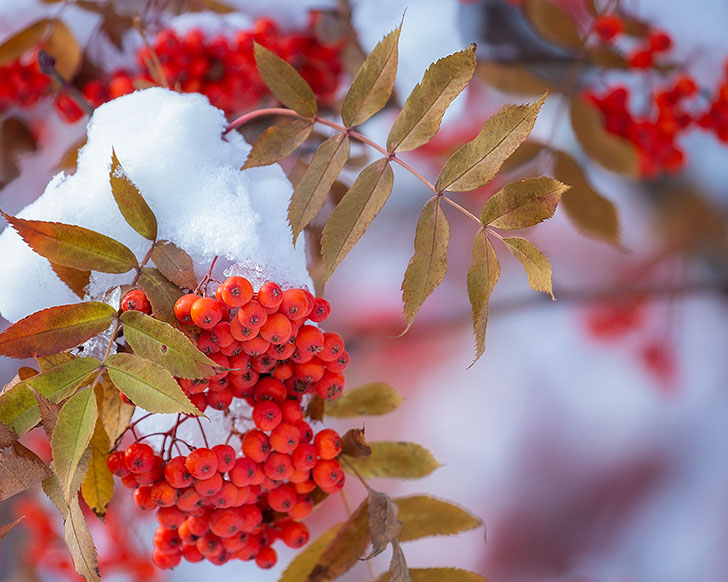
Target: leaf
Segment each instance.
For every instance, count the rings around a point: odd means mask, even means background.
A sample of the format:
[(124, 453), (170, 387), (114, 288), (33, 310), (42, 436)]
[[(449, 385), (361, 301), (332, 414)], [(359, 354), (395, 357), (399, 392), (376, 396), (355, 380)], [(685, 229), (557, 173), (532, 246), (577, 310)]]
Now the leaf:
[(312, 394), (307, 406), (306, 407), (305, 416), (315, 421), (319, 421), (323, 420), (325, 409), (325, 400), (318, 395), (319, 394)]
[(177, 299), (183, 294), (181, 290), (167, 279), (162, 274), (158, 269), (147, 267), (143, 267), (138, 283), (147, 296), (153, 309), (152, 315), (157, 319), (171, 323), (176, 323), (177, 320), (174, 314), (174, 305)]
[(14, 522), (7, 524), (0, 524), (0, 540), (9, 534), (12, 529), (20, 523), (25, 517), (24, 515), (17, 518)]
[[(456, 568), (441, 567), (439, 568), (410, 568), (409, 573), (411, 582), (488, 582), (488, 580), (477, 573)], [(389, 577), (389, 573), (385, 573), (377, 582), (395, 582)]]
[(366, 558), (367, 560), (383, 552), (389, 544), (395, 541), (402, 527), (402, 523), (397, 518), (397, 508), (390, 497), (384, 493), (372, 490), (370, 489), (368, 499), (369, 529), (372, 546), (372, 550)]
[(555, 301), (552, 289), (552, 271), (550, 263), (547, 257), (531, 242), (521, 237), (513, 237), (509, 238), (505, 238), (504, 241), (512, 255), (521, 262), (528, 277), (529, 285), (533, 290), (549, 293)]
[(100, 582), (101, 580), (98, 568), (97, 553), (91, 534), (80, 507), (78, 499), (75, 495), (69, 502), (69, 510), (65, 522), (64, 539), (71, 554), (76, 571), (88, 582)]
[(313, 120), (294, 118), (284, 118), (264, 131), (255, 141), (241, 170), (253, 167), (266, 166), (281, 161), (295, 151), (310, 135), (314, 126)]
[(367, 443), (365, 437), (365, 432), (363, 429), (353, 428), (345, 433), (341, 439), (342, 447), (341, 454), (346, 455), (350, 457), (357, 458), (369, 457), (372, 452), (371, 448)]
[(607, 169), (631, 178), (639, 178), (639, 166), (637, 150), (633, 144), (624, 138), (609, 132), (605, 129), (601, 113), (592, 105), (578, 97), (571, 100), (570, 115), (572, 127), (580, 144), (586, 153), (595, 161)]
[(487, 235), (485, 230), (480, 230), (476, 233), (473, 245), (473, 261), (467, 275), (467, 289), (473, 315), (473, 331), (475, 338), (475, 355), (473, 364), (481, 357), (485, 349), (485, 337), (489, 313), (489, 299), (500, 275), (500, 266), (494, 248)]
[(54, 403), (38, 392), (31, 388), (30, 389), (37, 402), (42, 425), (49, 439), (51, 438), (56, 425), (61, 406), (60, 404)]
[(402, 397), (388, 384), (381, 382), (377, 382), (363, 385), (353, 389), (347, 389), (341, 397), (327, 402), (325, 412), (327, 416), (340, 418), (369, 415), (382, 415), (393, 411), (402, 403)]
[[(383, 441), (370, 443), (372, 453), (370, 457), (354, 459), (347, 457), (348, 463), (354, 466), (363, 478), (379, 477), (385, 477), (407, 479), (417, 479), (428, 475), (440, 466), (430, 452), (419, 444), (404, 442)], [(347, 464), (341, 465), (347, 470)]]
[(589, 236), (603, 240), (618, 247), (620, 242), (618, 213), (614, 204), (593, 189), (579, 165), (574, 159), (563, 152), (559, 151), (556, 155), (554, 173), (561, 179), (571, 185), (571, 189), (562, 196), (562, 205), (568, 216), (579, 229)]
[(404, 555), (400, 546), (396, 539), (392, 544), (392, 549), (393, 551), (389, 569), (389, 582), (411, 582), (411, 579)]
[(507, 105), (485, 122), (477, 137), (457, 150), (446, 162), (438, 177), (435, 188), (439, 193), (445, 190), (456, 191), (469, 191), (484, 185), (494, 177), (503, 163), (528, 137), (535, 123), (539, 111), (545, 99), (545, 95), (535, 103), (528, 105)]
[(46, 356), (37, 357), (36, 360), (42, 373), (44, 373), (55, 367), (73, 360), (76, 356), (72, 355), (69, 350)]
[(6, 65), (16, 60), (24, 53), (29, 50), (40, 46), (56, 60), (55, 68), (65, 80), (71, 80), (81, 62), (81, 50), (73, 35), (65, 24), (60, 20), (43, 19), (32, 24), (3, 43), (0, 47), (0, 66)]
[(27, 489), (51, 475), (50, 469), (33, 453), (18, 443), (14, 443), (11, 451), (0, 451), (0, 501), (3, 501)]
[(193, 344), (183, 333), (164, 322), (155, 319), (139, 311), (127, 311), (121, 315), (121, 320), (124, 325), (124, 336), (130, 346), (137, 355), (152, 361), (162, 366), (176, 377), (195, 379), (208, 377), (214, 374), (217, 364), (211, 360)]
[(539, 96), (557, 89), (546, 80), (535, 74), (526, 66), (518, 63), (503, 63), (492, 61), (479, 61), (475, 73), (487, 84), (502, 92), (515, 94)]
[(437, 197), (432, 197), (424, 206), (417, 225), (414, 244), (414, 253), (409, 262), (402, 285), (404, 308), (404, 316), (408, 327), (401, 333), (406, 333), (414, 322), (415, 316), (426, 299), (437, 287), (443, 281), (447, 268), (447, 252), (450, 236), (450, 225)]
[(631, 68), (628, 60), (621, 54), (608, 47), (600, 46), (589, 48), (587, 52), (590, 60), (593, 64), (605, 68), (621, 70), (628, 70)]
[(81, 139), (71, 145), (61, 156), (56, 166), (56, 170), (67, 170), (71, 173), (76, 170), (79, 151), (87, 142), (85, 134)]
[(416, 540), (424, 537), (446, 535), (452, 535), (473, 529), (482, 526), (482, 521), (464, 509), (452, 503), (424, 495), (413, 496), (393, 499), (399, 511), (398, 516), (402, 524), (402, 529), (397, 537), (400, 542)]
[(551, 0), (526, 0), (525, 7), (525, 13), (535, 29), (543, 38), (560, 45), (571, 48), (581, 48), (583, 44), (577, 25), (569, 13)]
[(324, 285), (347, 254), (366, 231), (387, 200), (392, 191), (394, 176), (388, 158), (383, 158), (370, 165), (359, 174), (350, 189), (335, 208), (323, 230), (321, 247), (324, 264)]
[(94, 358), (75, 358), (50, 369), (43, 373), (27, 379), (9, 390), (0, 397), (0, 420), (21, 434), (26, 432), (38, 423), (41, 417), (37, 400), (30, 388), (34, 389), (38, 394), (56, 404), (73, 394), (89, 377), (100, 366), (100, 362)]
[(14, 377), (4, 386), (0, 392), (0, 396), (1, 396), (10, 390), (15, 386), (19, 384), (28, 378), (38, 374), (39, 372), (33, 368), (25, 367), (20, 367), (18, 371)]
[(13, 324), (0, 335), (0, 354), (18, 359), (50, 355), (77, 346), (108, 328), (116, 315), (116, 311), (108, 304), (99, 302), (82, 303), (58, 306), (45, 309), (32, 314)]
[(323, 552), (335, 537), (342, 524), (335, 524), (314, 541), (308, 544), (306, 548), (302, 551), (298, 552), (294, 558), (285, 569), (278, 581), (279, 582), (300, 582), (307, 579)]
[(67, 503), (75, 493), (71, 489), (72, 479), (77, 468), (82, 455), (90, 443), (98, 415), (97, 403), (94, 391), (89, 389), (78, 392), (67, 400), (60, 412), (55, 430), (51, 439), (55, 471), (59, 478), (63, 487), (64, 497)]
[(38, 254), (57, 264), (82, 270), (93, 270), (106, 273), (121, 274), (137, 267), (136, 257), (126, 246), (107, 236), (82, 227), (55, 222), (22, 219), (8, 215), (0, 210), (2, 215), (28, 245)]
[(270, 91), (281, 103), (305, 117), (315, 117), (317, 110), (316, 97), (308, 84), (293, 67), (274, 53), (256, 42), (254, 42), (254, 55), (258, 70), (263, 80)]
[(385, 36), (375, 47), (365, 60), (356, 75), (343, 101), (342, 108), (342, 119), (346, 127), (359, 126), (385, 106), (391, 95), (396, 76), (398, 64), (398, 43), (402, 25), (401, 25)]
[(157, 219), (136, 186), (125, 172), (112, 146), (112, 161), (109, 176), (112, 194), (118, 207), (127, 223), (138, 233), (143, 237), (149, 240), (155, 240), (157, 236)]
[(4, 423), (0, 421), (0, 449), (6, 448), (17, 440), (18, 436), (15, 431), (14, 431)]
[(184, 413), (197, 416), (202, 413), (191, 403), (171, 374), (161, 366), (136, 355), (125, 353), (111, 355), (105, 362), (109, 376), (114, 385), (138, 406), (150, 412), (163, 413)]
[(160, 273), (167, 279), (179, 287), (183, 288), (194, 289), (197, 285), (197, 281), (194, 270), (194, 264), (192, 258), (183, 250), (170, 241), (160, 240), (154, 244), (151, 254), (151, 258)]
[(24, 121), (17, 117), (8, 117), (0, 121), (0, 188), (4, 187), (20, 175), (20, 156), (38, 149), (36, 139), (32, 131)]
[(55, 274), (81, 299), (85, 297), (85, 290), (90, 280), (91, 272), (88, 270), (81, 270), (50, 262), (50, 265)]
[(519, 146), (514, 153), (505, 160), (500, 170), (502, 172), (507, 172), (518, 169), (522, 166), (531, 162), (545, 149), (543, 144), (535, 141), (526, 141)]
[(105, 430), (111, 442), (114, 443), (118, 438), (127, 428), (131, 420), (135, 410), (134, 406), (126, 403), (120, 398), (120, 394), (109, 378), (106, 372), (101, 377), (99, 384), (102, 390), (103, 396), (100, 406), (100, 411)]
[(325, 202), (328, 193), (337, 177), (342, 170), (349, 156), (350, 144), (349, 138), (343, 133), (337, 133), (326, 140), (317, 150), (310, 165), (296, 185), (288, 210), (288, 219), (293, 231), (294, 242), (305, 227), (317, 214)]
[(81, 492), (85, 501), (99, 518), (103, 518), (114, 491), (114, 482), (112, 474), (108, 468), (107, 461), (111, 447), (110, 439), (105, 430), (102, 419), (100, 415), (96, 422), (90, 445), (91, 454), (90, 463), (81, 486)]
[(563, 194), (570, 187), (552, 178), (544, 177), (524, 178), (508, 184), (489, 199), (484, 206), (481, 213), (481, 221), (484, 226), (490, 226), (501, 229), (518, 229), (532, 226), (552, 217)]
[(411, 92), (390, 131), (387, 140), (387, 151), (392, 152), (412, 151), (431, 140), (439, 129), (442, 118), (449, 105), (463, 90), (471, 80), (476, 66), (476, 48), (473, 43), (469, 48), (443, 58), (432, 64), (425, 73), (423, 79)]
[(364, 553), (370, 540), (368, 522), (368, 501), (364, 500), (338, 530), (335, 536), (322, 552), (316, 564), (306, 580), (310, 582), (323, 582), (333, 580), (344, 574), (353, 567)]

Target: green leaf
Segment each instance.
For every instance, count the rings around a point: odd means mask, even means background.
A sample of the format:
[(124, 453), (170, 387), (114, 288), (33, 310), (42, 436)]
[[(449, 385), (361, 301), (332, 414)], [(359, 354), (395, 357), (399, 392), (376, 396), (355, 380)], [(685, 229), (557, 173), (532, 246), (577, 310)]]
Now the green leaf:
[(482, 521), (464, 509), (452, 503), (424, 495), (413, 496), (393, 499), (399, 511), (398, 517), (402, 524), (402, 528), (398, 536), (400, 542), (416, 540), (424, 537), (456, 534), (482, 526)]
[(539, 111), (545, 99), (545, 95), (535, 103), (528, 105), (507, 105), (485, 122), (477, 137), (457, 150), (446, 162), (436, 182), (435, 188), (439, 193), (445, 190), (456, 191), (469, 191), (484, 185), (492, 179), (505, 161), (528, 137), (535, 123)]
[(616, 246), (620, 245), (619, 224), (617, 210), (613, 203), (596, 192), (590, 184), (581, 168), (575, 160), (562, 151), (556, 153), (554, 173), (572, 187), (563, 195), (561, 204), (569, 217), (578, 228), (587, 235), (607, 242)]
[(192, 343), (185, 334), (166, 323), (155, 319), (139, 311), (126, 311), (120, 318), (124, 326), (124, 336), (130, 346), (136, 354), (164, 367), (174, 376), (184, 378), (203, 378), (213, 375), (215, 371), (216, 363), (211, 360)]
[(139, 286), (145, 293), (152, 307), (152, 315), (157, 319), (173, 324), (177, 322), (174, 312), (174, 305), (177, 299), (183, 294), (181, 290), (167, 279), (162, 274), (158, 269), (148, 267), (144, 267), (138, 282)]
[(293, 67), (270, 50), (255, 42), (254, 47), (254, 54), (258, 69), (263, 80), (270, 91), (281, 103), (305, 117), (314, 117), (317, 112), (316, 98), (311, 88), (307, 83)]
[[(411, 582), (489, 582), (486, 578), (477, 573), (456, 568), (442, 567), (438, 568), (410, 568), (409, 571)], [(389, 578), (389, 573), (385, 573), (377, 582), (395, 582)]]
[(408, 325), (402, 334), (409, 330), (421, 306), (429, 295), (434, 291), (444, 278), (447, 268), (447, 252), (450, 236), (450, 227), (449, 222), (436, 197), (432, 197), (426, 204), (423, 209), (417, 225), (414, 244), (414, 253), (409, 262), (402, 285), (404, 308), (404, 316)]
[(579, 97), (571, 100), (570, 114), (571, 124), (575, 134), (582, 148), (592, 159), (607, 169), (634, 179), (639, 178), (639, 165), (637, 149), (631, 142), (624, 138), (609, 132), (605, 129), (602, 115), (596, 108)]
[(293, 231), (294, 242), (305, 227), (316, 215), (325, 203), (328, 193), (337, 177), (344, 167), (349, 156), (350, 146), (349, 138), (343, 133), (338, 133), (327, 139), (317, 150), (310, 165), (295, 187), (288, 210), (288, 219)]
[(355, 458), (347, 457), (346, 462), (342, 466), (347, 470), (347, 464), (353, 465), (364, 478), (379, 477), (385, 477), (407, 479), (417, 479), (428, 475), (440, 466), (430, 452), (422, 446), (415, 443), (387, 441), (369, 443), (372, 450), (371, 456), (364, 458)]
[(340, 418), (370, 415), (382, 415), (394, 411), (402, 401), (402, 397), (390, 385), (380, 382), (362, 385), (356, 388), (344, 391), (343, 395), (337, 399), (326, 402), (325, 412), (327, 416)]
[(97, 553), (89, 528), (79, 504), (77, 496), (73, 496), (69, 503), (69, 507), (64, 526), (64, 538), (71, 555), (76, 571), (88, 582), (102, 582), (98, 568)]
[(113, 495), (114, 489), (114, 483), (113, 476), (107, 465), (107, 460), (111, 447), (110, 439), (105, 430), (102, 418), (98, 417), (91, 441), (91, 457), (89, 466), (81, 486), (81, 492), (85, 501), (99, 518), (103, 518), (106, 513), (106, 509)]
[(91, 440), (98, 415), (97, 403), (94, 391), (89, 389), (78, 392), (67, 400), (59, 414), (55, 430), (51, 439), (55, 471), (59, 478), (63, 487), (64, 497), (68, 503), (75, 492), (71, 491), (72, 481), (80, 460)]
[(449, 105), (463, 90), (471, 80), (476, 66), (476, 48), (473, 43), (469, 48), (440, 59), (429, 67), (420, 83), (414, 88), (394, 123), (387, 139), (387, 151), (392, 152), (411, 151), (430, 141), (439, 129), (442, 118)]
[(52, 474), (49, 468), (34, 453), (17, 442), (12, 444), (10, 451), (0, 451), (0, 501), (3, 501), (29, 488)]
[(500, 266), (493, 246), (484, 230), (479, 230), (476, 234), (473, 245), (473, 261), (467, 275), (467, 289), (473, 315), (473, 331), (475, 339), (475, 355), (473, 364), (481, 357), (485, 349), (485, 338), (489, 312), (489, 299), (500, 275)]
[(184, 413), (197, 416), (202, 413), (191, 403), (171, 374), (161, 366), (139, 356), (126, 353), (120, 353), (110, 356), (105, 362), (109, 376), (114, 385), (138, 406), (150, 412), (161, 413)]
[(335, 524), (314, 541), (310, 543), (301, 551), (299, 551), (283, 572), (278, 582), (300, 582), (307, 579), (307, 578), (320, 558), (322, 553), (335, 537), (342, 524)]
[(543, 177), (525, 178), (508, 184), (489, 199), (484, 206), (481, 215), (481, 221), (484, 226), (490, 226), (501, 229), (518, 229), (532, 226), (552, 217), (563, 194), (569, 187), (553, 178)]
[(363, 555), (370, 540), (368, 520), (368, 501), (364, 500), (343, 525), (339, 528), (331, 541), (322, 552), (316, 564), (306, 580), (310, 582), (324, 582), (336, 579), (348, 571), (358, 562), (359, 558)]
[(335, 208), (324, 228), (322, 234), (321, 247), (324, 264), (324, 285), (347, 254), (366, 231), (387, 200), (392, 191), (394, 175), (388, 159), (383, 158), (370, 165), (361, 172), (343, 198)]
[(53, 307), (36, 312), (10, 326), (0, 336), (0, 354), (18, 359), (50, 355), (75, 347), (107, 329), (116, 315), (116, 311), (106, 303), (96, 302), (87, 302)]
[(344, 99), (342, 106), (342, 118), (345, 126), (350, 127), (362, 124), (385, 106), (391, 95), (396, 76), (398, 63), (398, 42), (402, 24), (384, 37), (367, 57), (357, 73)]
[(56, 264), (81, 270), (93, 270), (106, 273), (121, 274), (137, 267), (137, 261), (132, 251), (122, 244), (107, 236), (79, 226), (60, 223), (17, 218), (0, 211), (2, 215), (28, 245), (38, 254)]
[(310, 135), (314, 126), (313, 120), (294, 118), (284, 118), (264, 131), (255, 141), (241, 170), (253, 167), (266, 166), (281, 161), (295, 151)]
[(197, 286), (197, 281), (194, 270), (194, 264), (192, 258), (183, 250), (170, 241), (160, 240), (155, 243), (151, 254), (151, 258), (160, 273), (167, 279), (179, 287), (193, 289)]
[(37, 424), (40, 419), (40, 414), (37, 401), (30, 388), (57, 404), (72, 394), (79, 388), (100, 365), (99, 361), (94, 358), (75, 358), (50, 369), (41, 374), (27, 378), (24, 382), (17, 384), (0, 396), (0, 420), (20, 434), (25, 433)]
[(503, 239), (510, 252), (521, 262), (528, 277), (529, 285), (533, 290), (549, 293), (555, 301), (552, 288), (552, 271), (550, 263), (547, 257), (532, 243), (524, 238), (516, 237), (512, 237)]
[(570, 48), (578, 49), (584, 47), (577, 25), (569, 13), (560, 6), (551, 0), (527, 0), (524, 6), (526, 15), (533, 25), (536, 31), (544, 38), (557, 44)]
[(155, 240), (157, 236), (157, 221), (154, 214), (135, 185), (127, 175), (123, 167), (120, 163), (112, 146), (112, 161), (109, 176), (112, 193), (118, 207), (128, 224), (143, 237), (149, 240)]

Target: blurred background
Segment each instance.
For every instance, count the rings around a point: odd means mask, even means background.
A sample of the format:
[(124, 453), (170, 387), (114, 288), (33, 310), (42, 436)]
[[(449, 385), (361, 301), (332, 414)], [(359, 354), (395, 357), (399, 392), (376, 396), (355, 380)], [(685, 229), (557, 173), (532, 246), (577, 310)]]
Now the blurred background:
[[(410, 567), (455, 566), (476, 571), (496, 582), (719, 582), (728, 580), (728, 244), (728, 36), (728, 4), (720, 0), (691, 3), (651, 0), (491, 0), (211, 1), (55, 2), (0, 0), (0, 208), (14, 214), (37, 197), (58, 170), (71, 171), (89, 119), (84, 110), (157, 81), (132, 17), (138, 16), (173, 88), (204, 93), (230, 117), (272, 102), (252, 70), (245, 44), (263, 38), (302, 72), (332, 116), (364, 55), (404, 17), (396, 94), (389, 107), (361, 128), (368, 137), (382, 144), (402, 103), (432, 61), (477, 42), (479, 63), (474, 82), (452, 105), (435, 140), (404, 158), (432, 181), (451, 153), (478, 133), (484, 121), (507, 103), (532, 102), (550, 93), (530, 139), (487, 187), (452, 197), (474, 213), (505, 183), (522, 176), (552, 175), (573, 187), (554, 217), (526, 234), (552, 260), (555, 301), (530, 289), (521, 265), (496, 245), (503, 275), (492, 297), (485, 355), (474, 365), (471, 315), (465, 284), (475, 226), (448, 208), (452, 231), (446, 280), (426, 302), (412, 328), (402, 338), (401, 280), (410, 257), (416, 221), (429, 193), (421, 183), (395, 167), (395, 188), (387, 206), (328, 283), (324, 295), (334, 308), (326, 327), (344, 336), (353, 361), (346, 374), (349, 387), (376, 380), (391, 383), (406, 399), (391, 416), (363, 418), (368, 440), (406, 440), (424, 444), (443, 466), (427, 478), (413, 482), (374, 480), (374, 486), (393, 495), (424, 492), (459, 503), (481, 518), (486, 526), (461, 535), (404, 544)], [(248, 564), (183, 564), (169, 574), (149, 569), (152, 523), (143, 516), (128, 521), (134, 509), (125, 491), (119, 491), (106, 524), (95, 526), (106, 579), (187, 581), (214, 575), (219, 580), (276, 580), (294, 552), (282, 552), (277, 567), (266, 573)], [(0, 504), (0, 524), (25, 513), (26, 521), (0, 542), (0, 580), (76, 580), (57, 537), (61, 523), (36, 491)], [(309, 520), (313, 537), (347, 515), (339, 499), (329, 499)], [(320, 283), (319, 237), (324, 220), (317, 220), (307, 233), (311, 276)], [(357, 148), (347, 171), (330, 195), (335, 202), (372, 154)], [(57, 58), (55, 70), (38, 71), (36, 48), (42, 44)], [(283, 163), (294, 181), (312, 151)], [(0, 373), (3, 386), (16, 374), (18, 362), (2, 359)], [(346, 488), (350, 499), (359, 501), (366, 493), (352, 478)], [(342, 579), (354, 581), (371, 577), (362, 563)], [(174, 58), (197, 42), (196, 63)], [(374, 559), (374, 572), (385, 572), (388, 556)], [(330, 426), (346, 431), (352, 422), (335, 421)], [(249, 140), (266, 127), (246, 129)]]

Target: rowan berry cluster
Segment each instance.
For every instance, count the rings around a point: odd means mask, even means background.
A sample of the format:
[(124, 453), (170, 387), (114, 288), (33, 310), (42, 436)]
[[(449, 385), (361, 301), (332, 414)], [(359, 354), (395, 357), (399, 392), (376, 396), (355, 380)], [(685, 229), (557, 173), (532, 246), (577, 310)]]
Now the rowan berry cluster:
[(708, 130), (712, 130), (721, 142), (728, 144), (728, 59), (724, 66), (724, 76), (717, 89), (714, 98), (710, 104), (709, 109), (702, 115), (697, 120), (701, 128)]
[[(672, 47), (672, 40), (669, 34), (661, 30), (649, 30), (645, 36), (644, 40), (635, 48), (631, 52), (628, 57), (629, 67), (640, 69), (650, 68), (654, 63), (657, 56), (666, 52)], [(593, 31), (599, 40), (605, 44), (610, 44), (616, 41), (625, 31), (625, 21), (617, 14), (604, 14), (597, 17), (593, 23)]]
[(0, 113), (15, 105), (25, 108), (33, 107), (45, 94), (51, 82), (49, 77), (43, 74), (39, 68), (37, 62), (36, 54), (32, 53), (5, 66), (0, 66), (0, 107)]
[[(135, 502), (143, 510), (156, 510), (159, 527), (154, 538), (154, 563), (161, 568), (173, 568), (183, 557), (190, 562), (207, 560), (220, 565), (231, 559), (254, 560), (260, 568), (271, 568), (277, 560), (272, 544), (279, 539), (291, 548), (299, 548), (309, 540), (308, 528), (300, 521), (312, 512), (316, 498), (341, 491), (346, 477), (337, 459), (343, 446), (336, 431), (326, 428), (315, 434), (310, 424), (304, 420), (303, 397), (312, 393), (329, 400), (340, 396), (344, 386), (343, 371), (350, 359), (339, 335), (321, 330), (305, 321), (321, 322), (331, 313), (328, 302), (302, 289), (283, 289), (269, 281), (255, 293), (248, 279), (234, 275), (218, 286), (214, 298), (189, 293), (175, 303), (175, 314), (180, 322), (193, 327), (199, 348), (220, 366), (221, 371), (202, 381), (178, 379), (181, 388), (202, 412), (208, 407), (227, 411), (235, 398), (244, 399), (250, 408), (250, 428), (243, 432), (231, 431), (228, 442), (198, 449), (187, 445), (191, 452), (166, 460), (149, 445), (139, 441), (108, 456), (109, 469), (134, 491)], [(126, 309), (146, 309), (145, 299), (134, 290), (121, 300)], [(240, 442), (239, 452), (230, 443), (235, 436)], [(164, 437), (176, 439), (174, 429)]]

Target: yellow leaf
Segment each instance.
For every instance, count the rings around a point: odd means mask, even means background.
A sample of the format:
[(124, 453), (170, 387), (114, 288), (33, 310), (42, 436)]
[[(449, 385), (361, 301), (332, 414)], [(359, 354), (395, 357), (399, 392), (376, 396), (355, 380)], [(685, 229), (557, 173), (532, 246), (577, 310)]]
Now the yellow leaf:
[(552, 217), (563, 194), (569, 187), (555, 179), (546, 177), (526, 178), (508, 184), (489, 199), (484, 206), (481, 215), (481, 221), (484, 226), (490, 226), (501, 229), (518, 229), (532, 226)]
[(485, 231), (481, 229), (476, 234), (473, 245), (473, 261), (467, 275), (467, 289), (473, 315), (473, 331), (475, 339), (475, 353), (473, 364), (481, 357), (485, 349), (485, 338), (489, 312), (489, 304), (490, 296), (500, 276), (500, 266), (494, 248)]
[(346, 457), (346, 462), (341, 465), (348, 471), (348, 465), (353, 465), (364, 478), (375, 477), (384, 477), (406, 479), (417, 479), (428, 475), (441, 466), (427, 449), (415, 443), (387, 441), (369, 443), (373, 453), (368, 457), (356, 458)]
[(456, 534), (482, 526), (482, 521), (464, 509), (452, 503), (424, 495), (413, 496), (394, 499), (394, 502), (398, 508), (398, 518), (402, 523), (402, 529), (397, 537), (400, 542), (412, 541), (425, 537)]
[(155, 240), (157, 235), (157, 219), (136, 186), (126, 173), (118, 159), (112, 146), (112, 161), (109, 176), (112, 194), (121, 213), (126, 221), (135, 231), (148, 240)]
[(106, 508), (111, 500), (114, 489), (114, 480), (107, 464), (107, 460), (111, 446), (109, 438), (104, 428), (103, 418), (99, 416), (96, 423), (90, 446), (91, 452), (90, 463), (81, 486), (81, 492), (85, 501), (98, 517), (102, 518), (106, 512)]
[[(440, 568), (409, 568), (410, 582), (488, 582), (488, 580), (479, 574), (473, 572), (455, 568), (442, 567)], [(377, 582), (394, 582), (386, 572)]]
[(317, 110), (316, 97), (307, 83), (293, 67), (270, 50), (255, 42), (254, 47), (254, 56), (261, 76), (267, 87), (281, 103), (305, 117), (315, 117)]
[(312, 120), (293, 118), (285, 118), (274, 125), (265, 130), (255, 141), (241, 170), (249, 168), (269, 165), (281, 161), (295, 151), (311, 134), (314, 124)]
[(119, 391), (113, 384), (107, 374), (106, 371), (102, 376), (99, 384), (103, 391), (103, 397), (100, 407), (100, 411), (106, 433), (109, 437), (111, 443), (114, 443), (117, 439), (127, 428), (132, 418), (135, 408), (134, 406), (126, 403), (121, 399)]
[(325, 412), (327, 416), (338, 418), (371, 415), (382, 415), (394, 411), (401, 403), (403, 399), (390, 385), (381, 382), (367, 384), (351, 389), (347, 389), (340, 398), (326, 402)]
[(552, 288), (552, 271), (550, 263), (547, 257), (532, 242), (520, 237), (513, 237), (503, 239), (510, 252), (521, 262), (528, 277), (529, 285), (533, 290), (549, 293), (554, 300)]
[(69, 500), (69, 507), (64, 526), (65, 531), (64, 538), (71, 555), (76, 571), (88, 582), (101, 582), (98, 566), (96, 549), (91, 534), (80, 507), (77, 495)]

